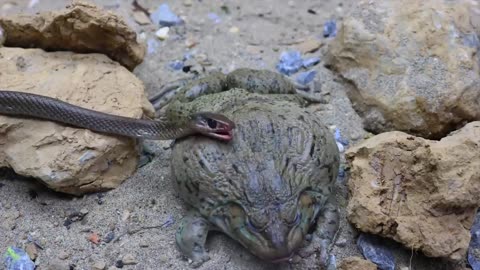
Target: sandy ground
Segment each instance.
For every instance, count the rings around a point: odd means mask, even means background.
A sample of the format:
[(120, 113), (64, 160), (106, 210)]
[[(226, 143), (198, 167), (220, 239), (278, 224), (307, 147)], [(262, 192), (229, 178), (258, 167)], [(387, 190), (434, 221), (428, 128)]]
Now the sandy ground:
[[(0, 171), (0, 254), (10, 245), (24, 247), (28, 241), (35, 240), (41, 247), (37, 260), (40, 269), (79, 269), (91, 269), (94, 264), (103, 261), (109, 268), (126, 255), (133, 256), (137, 264), (125, 266), (121, 269), (189, 269), (188, 262), (181, 257), (175, 246), (174, 235), (179, 221), (187, 209), (175, 192), (170, 180), (168, 142), (144, 142), (156, 156), (152, 162), (139, 169), (137, 173), (117, 189), (99, 194), (91, 194), (78, 198), (55, 193), (48, 190), (33, 179), (22, 178), (7, 170)], [(324, 21), (333, 18), (340, 19), (354, 0), (300, 1), (243, 1), (239, 0), (223, 1), (166, 1), (177, 14), (184, 16), (186, 25), (171, 30), (170, 38), (165, 41), (158, 41), (152, 34), (159, 28), (154, 26), (138, 26), (131, 16), (131, 1), (92, 1), (122, 15), (139, 33), (149, 45), (149, 51), (143, 64), (136, 68), (135, 74), (144, 81), (147, 91), (150, 95), (158, 91), (163, 84), (188, 76), (181, 71), (174, 71), (167, 66), (170, 61), (181, 59), (186, 52), (206, 56), (212, 65), (208, 69), (232, 70), (239, 67), (248, 67), (274, 69), (281, 52), (290, 47), (294, 42), (310, 36), (322, 36)], [(212, 258), (199, 269), (319, 269), (318, 260), (316, 253), (306, 258), (295, 257), (292, 263), (277, 265), (262, 262), (229, 238), (219, 233), (211, 233), (206, 244)], [(319, 72), (318, 79), (326, 83), (331, 99), (329, 103), (317, 106), (319, 116), (323, 118), (327, 125), (336, 125), (348, 139), (355, 141), (365, 136), (359, 118), (354, 112), (344, 92), (344, 87), (334, 81), (334, 76), (320, 64), (316, 68)], [(391, 243), (396, 252), (397, 269), (411, 265), (412, 269), (454, 269), (445, 263), (427, 259)], [(65, 7), (68, 2), (59, 0), (49, 1), (41, 0), (32, 8), (28, 8), (29, 1), (12, 1), (0, 0), (0, 16), (13, 12), (31, 13)], [(333, 253), (338, 261), (347, 256), (360, 255), (355, 243), (356, 232), (346, 223), (344, 210), (342, 212), (342, 226)], [(344, 185), (348, 179), (341, 179), (338, 184), (337, 200), (342, 208), (346, 205), (346, 191)], [(84, 218), (65, 226), (69, 216), (79, 212), (87, 213)], [(97, 246), (86, 239), (91, 232), (98, 233), (103, 241)], [(138, 1), (147, 8), (156, 7), (163, 2), (159, 1)], [(192, 50), (185, 47), (185, 38), (199, 42)], [(207, 15), (212, 12), (219, 14), (221, 21), (215, 24)], [(324, 48), (309, 56), (322, 56)], [(222, 10), (222, 5), (228, 6), (229, 14)], [(237, 33), (230, 32), (233, 27), (239, 28)], [(156, 228), (138, 229), (152, 226)]]

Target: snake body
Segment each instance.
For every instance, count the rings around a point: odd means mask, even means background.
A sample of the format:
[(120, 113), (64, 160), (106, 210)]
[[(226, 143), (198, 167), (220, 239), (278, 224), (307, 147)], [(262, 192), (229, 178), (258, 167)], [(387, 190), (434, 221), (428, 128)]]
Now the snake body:
[(158, 140), (166, 140), (178, 138), (192, 133), (190, 129), (186, 126), (182, 126), (165, 118), (160, 120), (148, 120), (131, 118), (114, 115), (109, 114), (87, 109), (52, 98), (44, 96), (28, 93), (13, 91), (0, 90), (0, 114), (21, 117), (35, 118), (52, 121), (83, 128), (102, 133), (138, 138)]

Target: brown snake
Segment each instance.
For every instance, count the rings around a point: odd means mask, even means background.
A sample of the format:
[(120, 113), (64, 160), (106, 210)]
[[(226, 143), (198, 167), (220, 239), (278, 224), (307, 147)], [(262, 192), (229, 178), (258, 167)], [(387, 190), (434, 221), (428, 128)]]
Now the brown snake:
[(165, 117), (155, 120), (137, 119), (109, 114), (87, 109), (52, 98), (35, 94), (5, 90), (0, 90), (0, 114), (18, 117), (26, 117), (52, 121), (77, 127), (84, 128), (101, 133), (137, 138), (157, 140), (168, 140), (181, 138), (193, 134), (202, 134), (218, 140), (229, 141), (232, 137), (232, 130), (234, 127), (234, 123), (224, 116), (219, 114), (204, 112), (200, 112), (188, 115), (186, 119), (169, 119)]

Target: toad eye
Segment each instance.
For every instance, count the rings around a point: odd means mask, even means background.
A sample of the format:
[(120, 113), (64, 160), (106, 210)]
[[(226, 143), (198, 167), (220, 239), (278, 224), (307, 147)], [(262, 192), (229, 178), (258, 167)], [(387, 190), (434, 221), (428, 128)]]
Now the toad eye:
[(217, 121), (216, 121), (212, 119), (208, 119), (207, 122), (208, 127), (212, 129), (218, 128), (217, 127)]

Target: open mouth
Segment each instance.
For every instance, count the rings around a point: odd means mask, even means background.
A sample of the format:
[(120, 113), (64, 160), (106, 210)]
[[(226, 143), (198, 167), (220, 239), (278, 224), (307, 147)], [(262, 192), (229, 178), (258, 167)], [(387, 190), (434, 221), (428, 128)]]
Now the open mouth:
[(224, 141), (228, 141), (232, 140), (233, 136), (233, 134), (232, 130), (223, 130), (221, 131), (217, 131), (213, 133), (210, 133), (213, 137)]

